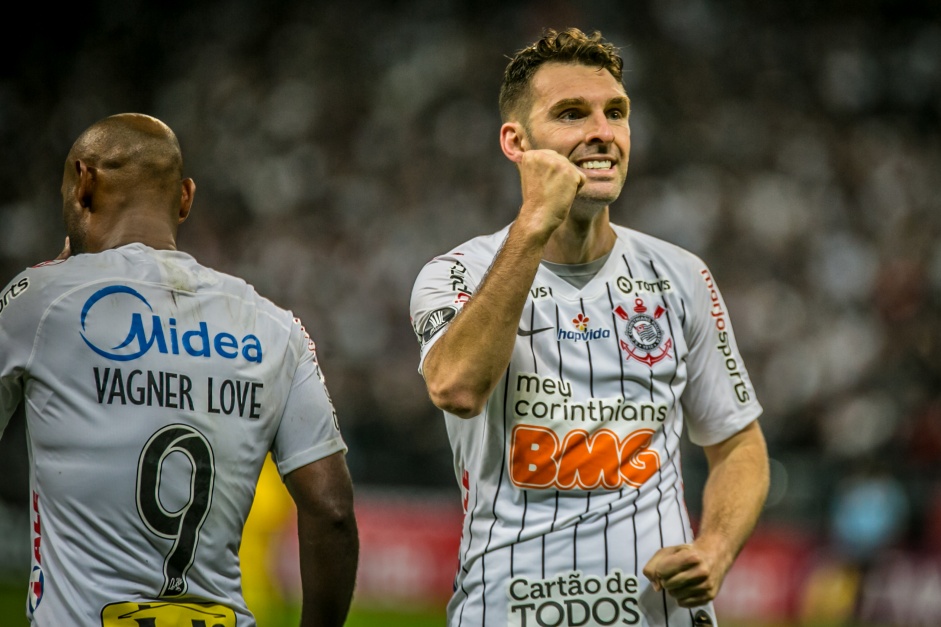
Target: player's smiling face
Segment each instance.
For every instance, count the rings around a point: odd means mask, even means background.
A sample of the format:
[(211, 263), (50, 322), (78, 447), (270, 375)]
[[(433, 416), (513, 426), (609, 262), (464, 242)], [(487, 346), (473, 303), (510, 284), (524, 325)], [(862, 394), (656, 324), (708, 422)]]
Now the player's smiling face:
[(619, 196), (627, 174), (630, 145), (630, 130), (628, 122), (630, 102), (622, 86), (607, 70), (591, 66), (550, 62), (540, 66), (531, 80), (532, 104), (528, 119), (523, 125), (525, 132), (524, 149), (551, 149), (566, 157), (585, 174), (587, 181), (578, 194), (579, 199), (609, 204)]

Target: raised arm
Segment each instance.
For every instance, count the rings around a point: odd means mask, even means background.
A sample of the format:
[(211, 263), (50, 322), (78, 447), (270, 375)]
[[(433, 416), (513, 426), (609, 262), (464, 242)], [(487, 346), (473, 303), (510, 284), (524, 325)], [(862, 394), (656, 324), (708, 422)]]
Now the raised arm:
[(494, 387), (509, 363), (523, 306), (550, 237), (565, 219), (584, 177), (566, 158), (551, 150), (529, 150), (522, 155), (519, 163), (522, 183), (523, 201), (519, 214), (476, 293), (471, 297), (443, 335), (431, 348), (423, 364), (423, 372), (431, 400), (441, 409), (463, 418), (470, 418), (480, 414)]
[(642, 571), (653, 583), (656, 590), (665, 589), (683, 607), (693, 607), (705, 604), (715, 598), (727, 573), (755, 526), (766, 499), (769, 485), (769, 468), (766, 444), (757, 419), (735, 435), (720, 443), (704, 448), (709, 465), (709, 474), (703, 494), (703, 511), (699, 534), (692, 544), (664, 548), (657, 552)]
[(352, 484), (343, 453), (337, 453), (292, 471), (285, 478), (287, 487), (297, 506), (300, 562), (303, 600), (301, 620), (301, 627), (338, 627), (344, 624), (350, 607), (357, 569), (359, 544), (353, 506), (353, 493)]

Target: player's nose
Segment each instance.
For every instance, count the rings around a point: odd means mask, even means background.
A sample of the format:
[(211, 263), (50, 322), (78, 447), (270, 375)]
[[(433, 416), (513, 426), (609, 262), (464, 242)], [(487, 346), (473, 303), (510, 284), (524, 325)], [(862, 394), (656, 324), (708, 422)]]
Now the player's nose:
[(589, 118), (586, 130), (586, 143), (610, 143), (614, 141), (614, 131), (606, 114), (604, 111), (598, 111), (593, 113)]

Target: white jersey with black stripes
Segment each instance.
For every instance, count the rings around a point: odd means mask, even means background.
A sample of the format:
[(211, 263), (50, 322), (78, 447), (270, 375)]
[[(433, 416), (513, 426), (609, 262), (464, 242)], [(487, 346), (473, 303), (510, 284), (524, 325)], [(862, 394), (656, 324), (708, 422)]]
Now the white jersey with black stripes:
[(0, 317), (0, 434), (20, 401), (25, 401), (30, 466), (33, 562), (26, 606), (31, 623), (39, 626), (204, 624), (245, 627), (256, 624), (242, 597), (238, 549), (263, 461), (270, 450), (281, 475), (345, 449), (309, 334), (291, 314), (261, 297), (244, 281), (203, 267), (187, 254), (134, 244), (96, 254), (79, 255), (25, 270), (3, 290)]
[[(707, 266), (696, 256), (670, 243), (615, 225), (616, 242), (606, 262), (581, 289), (540, 265), (524, 307), (509, 368), (479, 416), (467, 420), (445, 413), (457, 480), (464, 493), (465, 517), (454, 593), (448, 607), (449, 626), (630, 625), (685, 627), (717, 624), (712, 604), (691, 610), (679, 607), (666, 593), (656, 592), (642, 574), (643, 566), (659, 548), (691, 542), (693, 536), (684, 500), (679, 446), (684, 426), (693, 444), (709, 445), (724, 441), (762, 413), (733, 336), (726, 307)], [(423, 357), (482, 282), (510, 227), (494, 234), (476, 238), (429, 262), (418, 276), (412, 293), (411, 316)]]

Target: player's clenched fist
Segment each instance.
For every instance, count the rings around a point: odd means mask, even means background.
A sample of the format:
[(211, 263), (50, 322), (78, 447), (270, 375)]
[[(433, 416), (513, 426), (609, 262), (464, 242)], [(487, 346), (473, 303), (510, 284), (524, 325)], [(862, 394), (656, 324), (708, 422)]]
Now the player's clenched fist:
[(693, 545), (687, 544), (676, 546), (664, 547), (654, 554), (643, 570), (643, 574), (652, 582), (655, 590), (664, 590), (677, 601), (680, 606), (689, 608), (704, 605), (716, 597), (724, 577), (726, 568), (716, 564), (712, 556)]
[(544, 149), (533, 149), (523, 153), (518, 164), (520, 171), (523, 203), (520, 212), (519, 219), (527, 223), (533, 228), (549, 235), (564, 221), (573, 202), (578, 189), (585, 183), (586, 177), (573, 163), (555, 151)]

